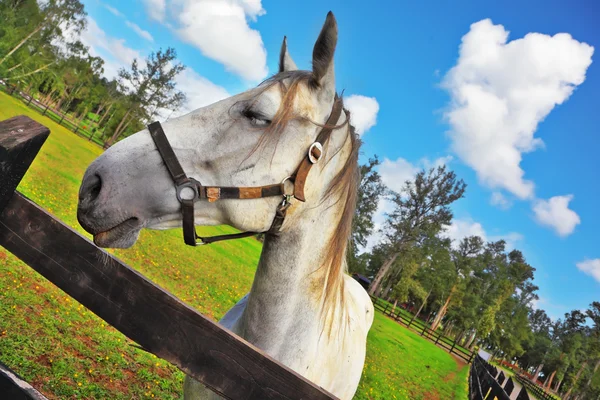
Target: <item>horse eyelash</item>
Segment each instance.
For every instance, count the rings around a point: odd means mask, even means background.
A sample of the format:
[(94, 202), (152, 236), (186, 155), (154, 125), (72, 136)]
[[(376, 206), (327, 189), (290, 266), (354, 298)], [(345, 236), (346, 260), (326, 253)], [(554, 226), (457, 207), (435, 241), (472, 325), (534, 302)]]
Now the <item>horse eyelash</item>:
[(269, 125), (272, 121), (267, 118), (262, 114), (258, 112), (254, 111), (250, 108), (246, 108), (242, 113), (243, 116), (249, 119), (254, 119), (266, 122)]

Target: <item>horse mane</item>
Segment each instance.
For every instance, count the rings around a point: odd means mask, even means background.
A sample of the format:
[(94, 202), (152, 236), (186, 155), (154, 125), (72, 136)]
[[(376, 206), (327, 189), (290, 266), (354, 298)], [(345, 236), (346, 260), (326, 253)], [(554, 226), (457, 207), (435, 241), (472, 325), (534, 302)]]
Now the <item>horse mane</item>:
[[(350, 124), (350, 113), (345, 107), (346, 121), (343, 125), (348, 125), (348, 135), (344, 142), (344, 146), (349, 139), (351, 147), (350, 153), (339, 172), (335, 175), (325, 193), (322, 202), (334, 198), (334, 205), (343, 202), (342, 213), (335, 230), (336, 234), (331, 237), (327, 247), (324, 263), (320, 268), (326, 268), (325, 278), (322, 302), (322, 316), (329, 321), (329, 329), (333, 320), (334, 305), (337, 299), (343, 304), (344, 300), (344, 275), (347, 271), (346, 254), (348, 248), (356, 206), (360, 175), (358, 163), (358, 151), (361, 143), (354, 126)], [(301, 83), (305, 83), (310, 90), (318, 90), (318, 85), (310, 71), (291, 71), (279, 73), (267, 79), (260, 85), (266, 90), (274, 85), (279, 84), (283, 98), (279, 108), (270, 125), (260, 139), (258, 146), (269, 137), (279, 137), (273, 133), (281, 132), (291, 120), (302, 118), (294, 114), (293, 109), (294, 102)], [(312, 121), (316, 125), (323, 127), (325, 125)], [(337, 153), (330, 156), (328, 162), (335, 157)], [(339, 317), (343, 318), (343, 310)]]

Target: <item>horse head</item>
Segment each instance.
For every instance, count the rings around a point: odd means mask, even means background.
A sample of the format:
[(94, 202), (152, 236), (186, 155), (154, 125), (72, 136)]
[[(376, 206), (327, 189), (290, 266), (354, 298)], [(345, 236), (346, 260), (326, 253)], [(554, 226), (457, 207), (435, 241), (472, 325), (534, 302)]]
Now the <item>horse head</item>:
[[(184, 171), (205, 186), (256, 187), (285, 182), (284, 187), (293, 183), (293, 177), (331, 113), (337, 98), (335, 90), (334, 53), (337, 41), (337, 23), (330, 12), (313, 49), (312, 71), (300, 71), (290, 56), (285, 37), (281, 49), (278, 73), (255, 88), (166, 122), (162, 126), (172, 148)], [(102, 154), (87, 169), (80, 190), (77, 216), (81, 225), (94, 236), (95, 244), (104, 247), (130, 247), (135, 243), (142, 228), (167, 229), (182, 226), (181, 207), (173, 181), (149, 132), (145, 129), (117, 143)], [(346, 162), (356, 154), (357, 139), (345, 123), (343, 129), (334, 129), (324, 151), (325, 156), (308, 176), (304, 192), (305, 202), (293, 202), (282, 230), (302, 216), (303, 212), (324, 199), (340, 176), (347, 173)], [(263, 232), (270, 228), (282, 197), (251, 198), (196, 202), (193, 219), (196, 225), (230, 225), (244, 231)], [(347, 116), (342, 115), (340, 121), (347, 122)]]

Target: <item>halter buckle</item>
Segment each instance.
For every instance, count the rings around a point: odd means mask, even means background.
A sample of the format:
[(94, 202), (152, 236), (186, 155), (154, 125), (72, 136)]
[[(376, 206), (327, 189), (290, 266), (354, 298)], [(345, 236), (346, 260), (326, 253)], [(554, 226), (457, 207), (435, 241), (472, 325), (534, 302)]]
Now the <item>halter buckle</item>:
[[(323, 148), (320, 142), (313, 142), (309, 148), (308, 153), (308, 157), (310, 161), (312, 164), (316, 164), (320, 159), (323, 153)], [(313, 153), (314, 148), (319, 150), (319, 155), (317, 156), (316, 157)]]
[[(199, 182), (193, 178), (189, 178), (189, 180), (176, 186), (176, 195), (179, 202), (181, 203), (185, 200), (190, 200), (194, 202), (200, 198), (199, 189), (198, 190)], [(181, 197), (182, 191), (187, 188), (193, 191), (193, 197), (189, 199)]]

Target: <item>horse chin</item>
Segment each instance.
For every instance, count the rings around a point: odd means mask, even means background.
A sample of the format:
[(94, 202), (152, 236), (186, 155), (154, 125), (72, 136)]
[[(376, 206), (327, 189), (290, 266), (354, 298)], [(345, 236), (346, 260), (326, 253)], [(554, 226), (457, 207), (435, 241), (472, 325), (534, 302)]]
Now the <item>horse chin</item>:
[(105, 248), (128, 248), (133, 246), (137, 240), (142, 227), (136, 219), (130, 219), (106, 231), (94, 234), (94, 242), (97, 246)]

